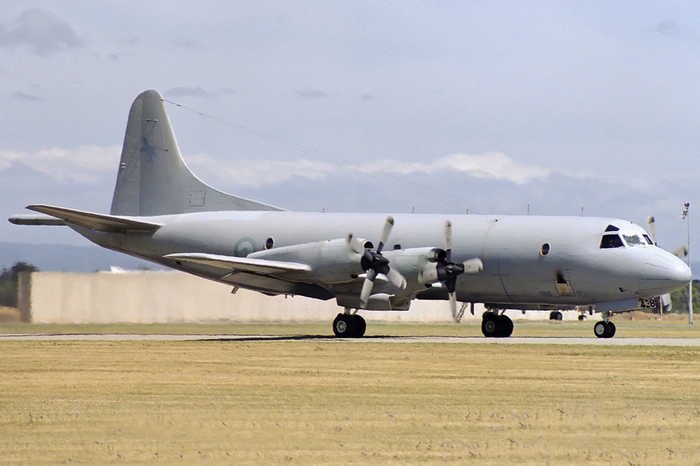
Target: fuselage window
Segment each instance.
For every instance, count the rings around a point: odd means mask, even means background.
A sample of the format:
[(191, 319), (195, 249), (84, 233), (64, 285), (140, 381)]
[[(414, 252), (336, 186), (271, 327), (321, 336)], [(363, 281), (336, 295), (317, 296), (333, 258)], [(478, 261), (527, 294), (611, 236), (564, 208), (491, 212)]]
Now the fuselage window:
[(607, 234), (602, 236), (600, 247), (602, 249), (616, 248), (625, 247), (619, 235), (617, 234)]

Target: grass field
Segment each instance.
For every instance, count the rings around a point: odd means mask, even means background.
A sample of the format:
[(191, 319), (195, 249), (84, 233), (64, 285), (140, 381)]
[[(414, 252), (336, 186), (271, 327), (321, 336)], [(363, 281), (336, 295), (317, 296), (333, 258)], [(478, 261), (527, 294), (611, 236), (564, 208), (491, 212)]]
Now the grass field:
[[(197, 324), (178, 323), (174, 324), (29, 324), (13, 322), (0, 322), (0, 334), (22, 334), (35, 333), (58, 334), (105, 334), (109, 333), (162, 334), (234, 334), (253, 335), (257, 334), (274, 335), (315, 335), (332, 336), (331, 320), (333, 316), (329, 316), (328, 322), (318, 323), (279, 323), (247, 324), (225, 323)], [(687, 315), (669, 315), (658, 321), (652, 314), (640, 313), (615, 315), (614, 321), (617, 327), (616, 338), (648, 337), (663, 338), (700, 338), (700, 325), (687, 325)], [(366, 336), (451, 336), (482, 337), (480, 322), (436, 324), (377, 323), (369, 320)], [(571, 337), (588, 338), (593, 337), (593, 325), (598, 319), (596, 315), (584, 321), (515, 321), (513, 337)], [(371, 313), (367, 316), (371, 319)]]
[[(0, 341), (0, 456), (3, 464), (446, 464), (695, 464), (700, 463), (700, 443), (696, 439), (700, 421), (700, 347), (619, 347), (530, 345), (454, 344), (317, 341), (222, 341), (158, 342), (58, 342)], [(294, 334), (329, 334), (328, 326), (307, 325), (185, 326), (183, 333), (235, 333)], [(369, 328), (378, 334), (450, 334), (456, 328), (465, 334), (479, 334), (474, 324), (456, 326), (374, 325)], [(662, 322), (618, 323), (618, 333), (679, 334), (697, 338), (692, 326)], [(581, 333), (591, 337), (591, 323), (550, 323), (515, 325), (524, 333)], [(172, 332), (170, 325), (117, 328), (78, 328), (83, 331), (147, 333)], [(69, 334), (67, 326), (48, 327), (43, 332)], [(0, 333), (16, 330), (20, 323), (0, 326)]]

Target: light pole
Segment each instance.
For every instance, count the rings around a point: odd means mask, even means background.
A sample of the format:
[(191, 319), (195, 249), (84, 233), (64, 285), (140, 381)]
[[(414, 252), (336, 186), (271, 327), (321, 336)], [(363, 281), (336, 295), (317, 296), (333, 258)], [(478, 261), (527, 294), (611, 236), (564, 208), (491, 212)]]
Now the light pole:
[[(687, 261), (688, 265), (692, 270), (691, 263), (691, 244), (689, 210), (690, 203), (684, 203), (684, 209), (681, 215), (681, 218), (687, 220), (687, 246), (688, 244)], [(687, 301), (689, 317), (689, 324), (692, 325), (693, 323), (693, 317), (692, 294), (692, 284), (693, 282), (691, 273), (691, 279), (688, 285), (688, 301)]]

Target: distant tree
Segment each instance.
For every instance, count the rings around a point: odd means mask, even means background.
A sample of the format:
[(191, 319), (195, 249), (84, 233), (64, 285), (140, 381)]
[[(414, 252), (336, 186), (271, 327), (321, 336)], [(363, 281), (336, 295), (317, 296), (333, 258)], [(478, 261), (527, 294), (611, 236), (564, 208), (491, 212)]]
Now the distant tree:
[(16, 263), (9, 269), (5, 268), (0, 273), (0, 306), (17, 307), (18, 305), (18, 294), (19, 290), (18, 285), (18, 277), (21, 272), (31, 272), (38, 271), (38, 268), (25, 262), (20, 261)]
[[(681, 289), (671, 293), (672, 305), (672, 312), (677, 313), (688, 313), (687, 296), (688, 298), (688, 287), (686, 286)], [(692, 283), (693, 305), (693, 313), (700, 313), (700, 281), (694, 279)]]

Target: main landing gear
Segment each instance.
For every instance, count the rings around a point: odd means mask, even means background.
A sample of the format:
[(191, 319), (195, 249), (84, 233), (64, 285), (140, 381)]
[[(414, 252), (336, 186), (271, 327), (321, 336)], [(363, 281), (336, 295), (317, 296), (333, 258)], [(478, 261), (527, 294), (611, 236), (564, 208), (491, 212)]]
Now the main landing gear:
[(352, 338), (359, 338), (363, 336), (366, 330), (366, 323), (362, 316), (357, 314), (341, 313), (334, 319), (333, 326), (334, 333), (337, 337)]
[(603, 320), (605, 321), (600, 321), (595, 324), (594, 329), (594, 333), (596, 337), (601, 338), (611, 338), (615, 335), (616, 329), (615, 325), (612, 321)]
[(483, 314), (482, 327), (481, 325), (482, 331), (485, 337), (489, 337), (506, 338), (511, 336), (514, 326), (512, 320), (504, 314), (499, 314), (492, 312), (487, 312)]

